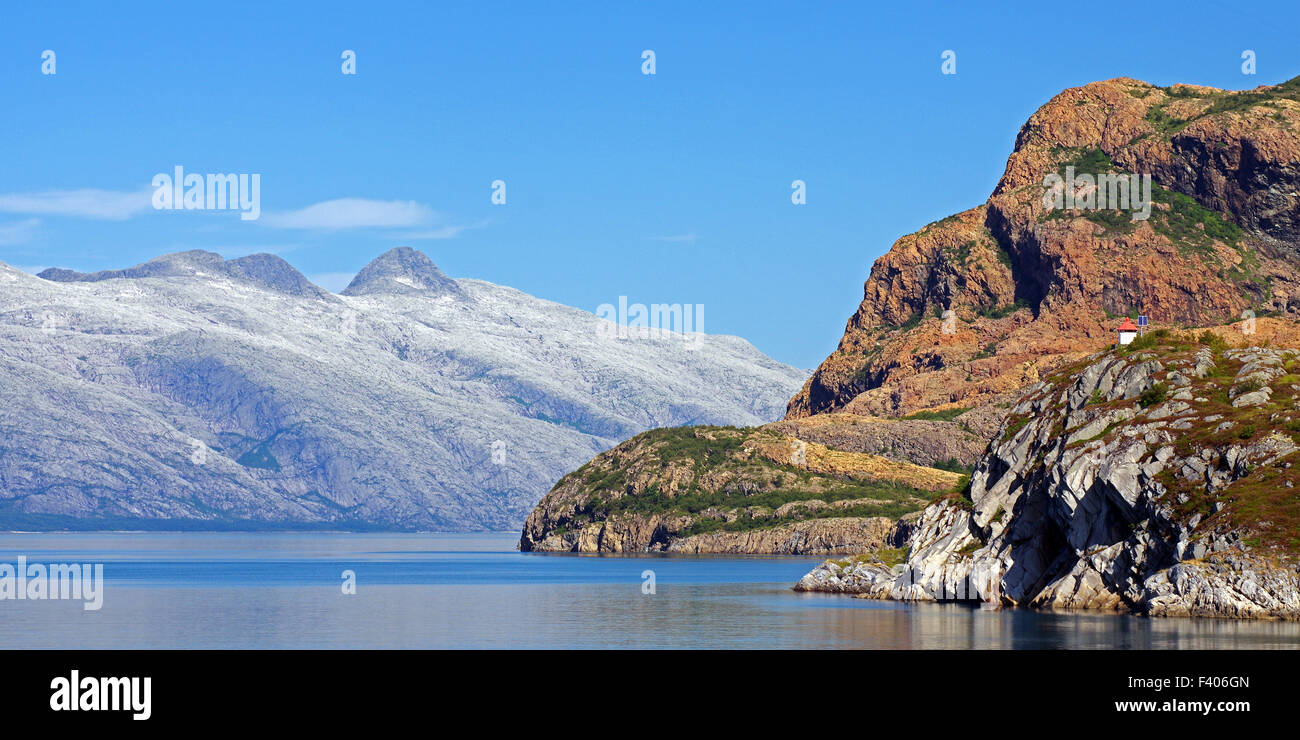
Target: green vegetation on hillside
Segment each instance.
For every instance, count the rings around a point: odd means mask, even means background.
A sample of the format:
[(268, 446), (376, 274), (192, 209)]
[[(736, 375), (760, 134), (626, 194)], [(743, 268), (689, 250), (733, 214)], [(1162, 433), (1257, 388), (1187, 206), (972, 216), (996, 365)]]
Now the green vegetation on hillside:
[(1159, 134), (1167, 138), (1181, 131), (1189, 124), (1204, 117), (1242, 111), (1258, 105), (1276, 105), (1276, 101), (1284, 99), (1300, 102), (1300, 76), (1281, 84), (1271, 90), (1238, 92), (1197, 90), (1181, 87), (1160, 88), (1172, 100), (1187, 99), (1208, 101), (1208, 106), (1201, 112), (1188, 118), (1182, 118), (1168, 112), (1166, 103), (1154, 105), (1147, 111), (1146, 119)]
[(1245, 237), (1242, 229), (1216, 212), (1201, 206), (1194, 198), (1179, 192), (1167, 190), (1157, 185), (1152, 186), (1152, 199), (1155, 203), (1167, 205), (1168, 209), (1153, 209), (1151, 220), (1153, 228), (1178, 245), (1207, 251), (1214, 240), (1232, 246), (1236, 245)]
[[(1043, 221), (1083, 218), (1102, 227), (1105, 235), (1125, 234), (1130, 232), (1138, 225), (1132, 219), (1131, 211), (1114, 208), (1074, 209), (1061, 208), (1050, 211), (1043, 217)], [(1096, 176), (1109, 173), (1120, 174), (1111, 158), (1102, 151), (1094, 149), (1065, 149), (1057, 148), (1052, 151), (1058, 158), (1057, 174), (1064, 178), (1067, 174), (1067, 167), (1073, 167), (1073, 173), (1076, 178), (1082, 175)], [(1137, 194), (1130, 194), (1130, 198), (1134, 198)]]
[[(562, 479), (556, 486), (579, 484), (572, 526), (630, 515), (682, 516), (691, 520), (675, 532), (676, 537), (718, 531), (734, 532), (778, 526), (804, 520), (832, 517), (897, 517), (919, 510), (936, 494), (896, 480), (841, 477), (812, 471), (800, 465), (777, 463), (752, 451), (752, 446), (783, 439), (766, 431), (731, 427), (685, 427), (658, 429), (640, 435)], [(797, 502), (816, 502), (784, 513), (776, 514), (780, 507)]]
[(841, 559), (832, 558), (828, 562), (834, 563), (842, 568), (858, 564), (874, 564), (892, 567), (905, 563), (911, 548), (906, 547), (898, 548), (885, 548), (881, 547), (870, 552)]
[(976, 245), (974, 240), (963, 243), (959, 248), (945, 248), (944, 253), (953, 264), (964, 267), (968, 264), (972, 250)]
[(972, 407), (957, 407), (953, 408), (935, 411), (920, 411), (901, 417), (905, 420), (950, 421), (970, 410)]
[[(1151, 183), (1152, 210), (1147, 221), (1155, 232), (1166, 237), (1185, 255), (1198, 255), (1209, 262), (1221, 276), (1238, 284), (1245, 290), (1267, 297), (1270, 293), (1268, 280), (1260, 274), (1260, 260), (1248, 244), (1244, 230), (1225, 215), (1202, 205), (1192, 196)], [(1049, 211), (1042, 216), (1043, 222), (1081, 218), (1102, 227), (1102, 237), (1116, 237), (1133, 233), (1141, 222), (1132, 220), (1133, 211), (1115, 208), (1075, 209), (1060, 208)], [(1099, 150), (1057, 148), (1054, 152), (1058, 159), (1058, 173), (1064, 177), (1067, 166), (1073, 166), (1076, 175), (1120, 174), (1111, 158)], [(1215, 251), (1215, 243), (1221, 243), (1234, 249), (1240, 257), (1225, 260)]]
[(977, 314), (982, 317), (996, 320), (1004, 318), (1012, 314), (1021, 309), (1029, 307), (1029, 303), (1023, 298), (1017, 298), (1014, 303), (1000, 306), (996, 306), (978, 310)]

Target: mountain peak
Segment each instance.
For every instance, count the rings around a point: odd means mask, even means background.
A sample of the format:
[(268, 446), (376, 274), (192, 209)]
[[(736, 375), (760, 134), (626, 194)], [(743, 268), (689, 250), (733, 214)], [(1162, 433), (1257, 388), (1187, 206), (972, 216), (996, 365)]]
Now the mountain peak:
[(191, 276), (203, 269), (221, 271), (224, 260), (218, 254), (201, 250), (191, 250), (161, 256), (129, 268), (114, 270), (103, 270), (90, 273), (85, 273), (62, 268), (50, 268), (39, 273), (37, 277), (56, 282), (96, 282), (113, 279), (133, 279), (154, 277)]
[(50, 268), (39, 273), (38, 277), (55, 282), (96, 282), (112, 279), (130, 279), (176, 277), (191, 277), (201, 273), (220, 274), (239, 280), (254, 283), (278, 292), (300, 296), (329, 297), (328, 293), (312, 283), (295, 268), (278, 256), (261, 253), (226, 261), (219, 254), (202, 250), (191, 250), (161, 256), (130, 268), (84, 273), (62, 268)]
[(282, 293), (301, 296), (308, 296), (312, 295), (324, 297), (329, 295), (281, 257), (267, 253), (258, 253), (224, 262), (225, 271), (233, 277), (242, 278), (262, 285)]
[(341, 294), (349, 296), (376, 294), (396, 294), (429, 293), (461, 296), (463, 292), (456, 281), (445, 275), (424, 253), (409, 247), (397, 247), (380, 255), (363, 268)]

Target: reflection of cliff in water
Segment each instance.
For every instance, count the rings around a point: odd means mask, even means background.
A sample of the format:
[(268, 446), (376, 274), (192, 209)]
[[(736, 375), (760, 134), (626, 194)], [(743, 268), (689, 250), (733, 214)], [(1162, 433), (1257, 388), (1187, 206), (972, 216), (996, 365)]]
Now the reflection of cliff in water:
[(1300, 646), (1300, 622), (1178, 618), (1154, 619), (1121, 614), (1080, 611), (1058, 612), (1018, 609), (987, 610), (974, 605), (924, 602), (906, 604), (847, 598), (841, 595), (809, 593), (798, 595), (805, 602), (824, 602), (827, 608), (804, 609), (799, 616), (800, 628), (825, 632), (826, 641), (843, 648), (882, 649), (1224, 649), (1263, 649)]

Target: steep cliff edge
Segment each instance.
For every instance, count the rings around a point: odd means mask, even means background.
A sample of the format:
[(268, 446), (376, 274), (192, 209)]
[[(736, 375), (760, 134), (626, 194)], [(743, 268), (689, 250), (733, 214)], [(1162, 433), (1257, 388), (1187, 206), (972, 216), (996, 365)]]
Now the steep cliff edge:
[(872, 555), (824, 564), (799, 581), (797, 590), (827, 591), (901, 600), (975, 600), (1034, 607), (1120, 609), (1153, 615), (1300, 618), (1300, 455), (1300, 326), (1266, 318), (1248, 335), (1230, 328), (1198, 333), (1152, 332), (1128, 347), (1104, 351), (1028, 387), (973, 473), (967, 494), (930, 504), (916, 523), (902, 559)]
[[(987, 202), (901, 238), (873, 266), (858, 311), (850, 319), (839, 345), (789, 403), (787, 419), (847, 410), (854, 414), (896, 416), (921, 410), (986, 405), (1111, 342), (1112, 317), (1142, 312), (1156, 321), (1201, 326), (1238, 319), (1244, 311), (1289, 313), (1300, 309), (1300, 277), (1294, 265), (1300, 238), (1300, 79), (1241, 93), (1184, 85), (1162, 88), (1131, 79), (1117, 79), (1065, 90), (1037, 111), (1021, 129), (1000, 182)], [(1145, 221), (1121, 210), (1096, 208), (1099, 174), (1151, 174), (1151, 209)], [(1047, 208), (1044, 179), (1068, 172), (1095, 178), (1077, 188), (1078, 208)]]
[(914, 465), (871, 454), (838, 451), (763, 428), (687, 427), (651, 431), (628, 440), (560, 480), (527, 519), (519, 546), (525, 551), (625, 552), (646, 551), (768, 553), (789, 554), (846, 553), (900, 542), (907, 532), (907, 523), (896, 523), (900, 516), (920, 510), (927, 502), (962, 485), (965, 477), (955, 472)]

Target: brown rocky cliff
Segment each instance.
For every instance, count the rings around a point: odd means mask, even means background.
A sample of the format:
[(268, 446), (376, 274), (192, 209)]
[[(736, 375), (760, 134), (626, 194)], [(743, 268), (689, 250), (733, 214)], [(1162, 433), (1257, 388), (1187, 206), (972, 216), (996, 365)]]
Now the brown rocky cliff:
[[(1003, 176), (986, 204), (935, 223), (899, 240), (873, 265), (859, 309), (849, 321), (840, 343), (789, 404), (787, 419), (838, 411), (894, 417), (920, 410), (984, 405), (996, 402), (1054, 368), (1110, 344), (1116, 315), (1145, 313), (1158, 323), (1195, 326), (1222, 323), (1248, 311), (1289, 313), (1300, 309), (1300, 275), (1295, 268), (1300, 239), (1300, 79), (1244, 93), (1181, 85), (1163, 89), (1127, 78), (1065, 90), (1036, 112), (1021, 130)], [(1153, 212), (1147, 221), (1131, 221), (1125, 213), (1049, 210), (1043, 201), (1045, 177), (1071, 163), (1078, 173), (1149, 173), (1155, 185)], [(945, 332), (943, 311), (954, 312)]]

